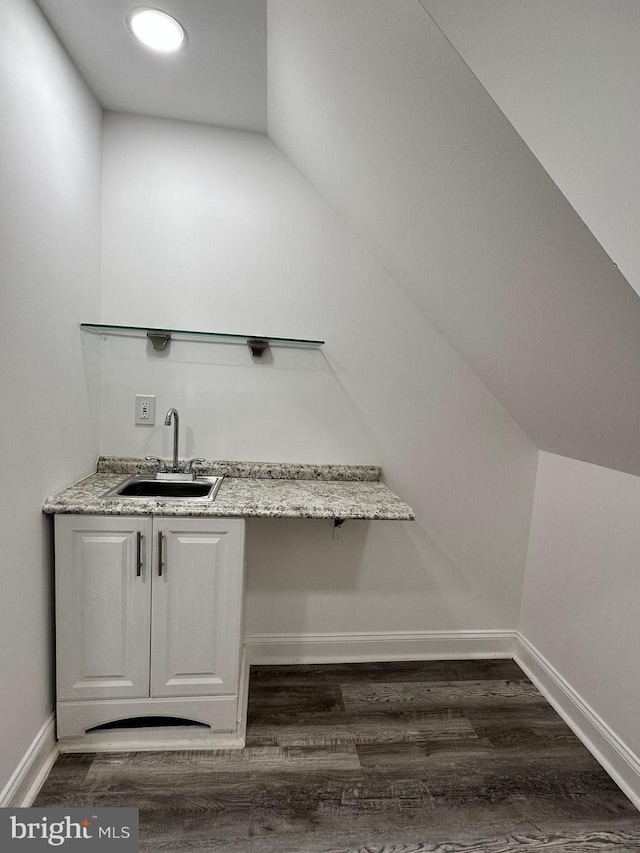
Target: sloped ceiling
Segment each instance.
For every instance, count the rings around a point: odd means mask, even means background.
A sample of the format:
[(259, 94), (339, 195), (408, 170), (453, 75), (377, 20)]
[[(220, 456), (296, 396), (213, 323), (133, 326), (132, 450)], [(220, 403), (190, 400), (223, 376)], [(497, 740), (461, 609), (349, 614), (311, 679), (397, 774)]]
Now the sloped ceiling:
[(640, 174), (640, 112), (638, 108), (638, 89), (640, 82), (640, 3), (636, 0), (531, 0), (522, 3), (511, 0), (420, 0), (425, 7), (637, 292), (640, 292)]
[(526, 431), (542, 450), (640, 474), (640, 300), (543, 168), (417, 0), (326, 2), (311, 0), (269, 0), (269, 134), (330, 201)]
[[(268, 132), (371, 250), (541, 449), (640, 474), (640, 300), (568, 201), (428, 13), (440, 16), (450, 0), (322, 0), (166, 0), (162, 6), (186, 24), (190, 49), (168, 63), (136, 50), (122, 22), (130, 4), (123, 0), (37, 0), (103, 106), (108, 108)], [(620, 225), (630, 211), (604, 208), (602, 217)], [(527, 8), (557, 0), (524, 0), (516, 6)], [(583, 0), (561, 0), (559, 6), (574, 4)], [(628, 8), (625, 0), (610, 9)], [(482, 0), (465, 8), (487, 5)]]

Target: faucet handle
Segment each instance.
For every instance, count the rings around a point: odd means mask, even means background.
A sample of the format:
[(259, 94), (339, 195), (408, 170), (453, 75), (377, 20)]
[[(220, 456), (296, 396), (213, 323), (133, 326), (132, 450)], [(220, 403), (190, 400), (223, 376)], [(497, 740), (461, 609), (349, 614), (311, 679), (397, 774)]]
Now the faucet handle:
[(198, 458), (196, 457), (185, 461), (183, 469), (184, 473), (193, 473), (193, 465), (197, 463), (201, 463), (205, 462), (205, 458)]
[(166, 473), (166, 465), (165, 461), (161, 458), (156, 456), (145, 456), (145, 461), (154, 461), (158, 463), (158, 473)]

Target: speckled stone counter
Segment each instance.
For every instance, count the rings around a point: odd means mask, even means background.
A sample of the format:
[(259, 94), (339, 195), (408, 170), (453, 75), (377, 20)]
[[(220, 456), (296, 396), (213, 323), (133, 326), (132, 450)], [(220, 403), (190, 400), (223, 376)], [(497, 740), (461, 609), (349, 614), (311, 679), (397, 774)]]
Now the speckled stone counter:
[(155, 465), (139, 459), (111, 457), (100, 457), (96, 473), (47, 499), (42, 510), (48, 514), (149, 515), (176, 516), (374, 519), (411, 520), (415, 517), (412, 509), (379, 480), (381, 472), (377, 466), (274, 464), (265, 463), (208, 461), (195, 467), (199, 475), (225, 475), (216, 499), (211, 502), (156, 501), (147, 499), (105, 499), (104, 494), (132, 473), (155, 473)]
[[(233, 478), (345, 481), (380, 481), (382, 471), (380, 467), (367, 465), (328, 465), (293, 463), (269, 463), (238, 461), (204, 460), (193, 467), (200, 476), (223, 476)], [(122, 457), (100, 456), (97, 463), (97, 473), (146, 474), (155, 474), (158, 463), (134, 457)], [(164, 460), (169, 464), (170, 460)]]

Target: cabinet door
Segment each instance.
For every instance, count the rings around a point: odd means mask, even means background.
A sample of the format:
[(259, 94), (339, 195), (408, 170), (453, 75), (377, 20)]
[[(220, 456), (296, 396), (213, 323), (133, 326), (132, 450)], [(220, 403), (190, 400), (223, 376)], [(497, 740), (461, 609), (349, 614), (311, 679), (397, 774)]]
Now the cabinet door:
[(151, 697), (233, 694), (238, 690), (242, 604), (244, 525), (243, 519), (173, 518), (155, 518), (154, 523), (154, 573), (152, 597)]
[(151, 556), (151, 520), (143, 517), (120, 517), (61, 515), (55, 518), (57, 671), (58, 700), (76, 700), (140, 698), (148, 695), (149, 687)]

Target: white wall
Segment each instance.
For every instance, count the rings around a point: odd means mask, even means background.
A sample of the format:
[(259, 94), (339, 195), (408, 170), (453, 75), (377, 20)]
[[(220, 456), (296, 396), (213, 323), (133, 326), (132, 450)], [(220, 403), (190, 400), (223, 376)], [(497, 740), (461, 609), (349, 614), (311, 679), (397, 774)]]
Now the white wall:
[[(319, 338), (327, 342), (320, 352), (276, 350), (262, 362), (253, 362), (247, 347), (171, 342), (168, 354), (155, 354), (143, 340), (107, 338), (103, 346), (103, 453), (170, 453), (171, 431), (162, 425), (162, 415), (174, 404), (180, 411), (184, 434), (179, 453), (217, 458), (382, 464), (388, 484), (417, 509), (417, 523), (348, 523), (339, 542), (334, 542), (327, 522), (256, 521), (250, 524), (247, 629), (249, 633), (403, 630), (514, 627), (518, 613), (537, 451), (507, 413), (331, 208), (265, 136), (169, 121), (107, 113), (104, 140), (103, 322)], [(157, 394), (159, 419), (155, 429), (133, 426), (134, 393)]]
[(637, 36), (640, 31), (640, 6), (636, 0), (466, 0), (420, 0), (449, 39), (636, 291), (640, 291), (640, 249), (637, 236), (640, 225), (640, 165), (637, 154), (640, 143), (640, 117), (637, 106), (640, 59)]
[(540, 453), (530, 542), (522, 606), (521, 632), (636, 756), (640, 754), (640, 730), (638, 726), (638, 709), (640, 705), (640, 670), (638, 662), (638, 613), (640, 606), (640, 524), (640, 478), (546, 453)]
[(640, 474), (640, 301), (587, 228), (417, 0), (326, 2), (311, 0), (269, 0), (269, 134), (341, 216), (540, 448)]
[(85, 375), (85, 365), (78, 323), (99, 310), (100, 110), (50, 31), (36, 6), (29, 0), (5, 0), (0, 6), (0, 101), (2, 105), (2, 202), (0, 206), (0, 294), (0, 400), (0, 467), (2, 474), (0, 521), (2, 588), (0, 611), (0, 792), (52, 711), (52, 570), (50, 529), (40, 510), (47, 495), (94, 469), (97, 445)]
[[(640, 62), (638, 47), (640, 5), (630, 0), (420, 0), (635, 290), (640, 290), (640, 253), (637, 236), (640, 219), (640, 168), (637, 155), (640, 133), (637, 103)], [(637, 653), (637, 630), (640, 589), (638, 566), (640, 562), (640, 481), (638, 477), (542, 452), (539, 463), (520, 627), (521, 632), (635, 756), (640, 755), (640, 734), (637, 710), (640, 705), (640, 670)], [(611, 348), (626, 349), (622, 321), (619, 334), (610, 331)], [(599, 415), (588, 407), (575, 410), (576, 420), (590, 420)], [(602, 432), (602, 441), (617, 446), (615, 414), (612, 433)], [(574, 304), (580, 322), (585, 305), (576, 297)], [(638, 358), (632, 356), (627, 362), (637, 372)], [(603, 406), (600, 417), (610, 416), (611, 406)], [(637, 464), (627, 464), (626, 470), (638, 473)], [(626, 763), (618, 755), (619, 771)], [(637, 798), (637, 758), (634, 784)], [(566, 455), (579, 455), (577, 446)], [(629, 768), (620, 777), (635, 775)]]

